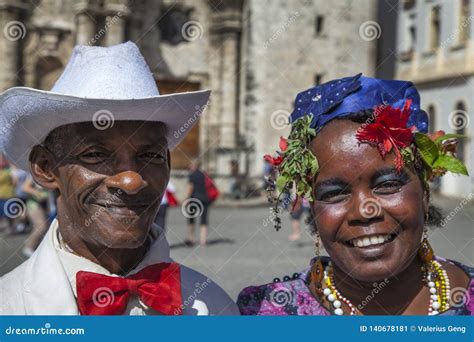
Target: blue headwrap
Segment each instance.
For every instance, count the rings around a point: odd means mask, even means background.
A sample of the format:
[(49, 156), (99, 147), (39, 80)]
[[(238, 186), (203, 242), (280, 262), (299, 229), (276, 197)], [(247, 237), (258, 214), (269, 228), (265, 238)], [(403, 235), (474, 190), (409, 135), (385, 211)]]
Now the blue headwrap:
[(293, 112), (290, 116), (290, 123), (306, 115), (313, 115), (311, 126), (318, 131), (326, 124), (334, 118), (343, 117), (351, 113), (372, 109), (380, 105), (389, 105), (396, 108), (403, 108), (407, 100), (411, 100), (411, 114), (407, 123), (407, 127), (415, 126), (421, 133), (427, 133), (428, 129), (428, 118), (425, 112), (420, 109), (420, 97), (415, 87), (412, 82), (393, 80), (385, 80), (367, 77), (358, 74), (352, 77), (347, 77), (335, 80), (313, 87), (298, 94), (295, 101), (295, 108)]

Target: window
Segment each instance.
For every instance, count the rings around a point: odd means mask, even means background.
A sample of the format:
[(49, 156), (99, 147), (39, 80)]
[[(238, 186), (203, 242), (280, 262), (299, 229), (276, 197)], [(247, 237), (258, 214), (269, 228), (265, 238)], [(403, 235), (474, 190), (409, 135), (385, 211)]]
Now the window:
[[(468, 114), (466, 110), (466, 107), (463, 101), (459, 101), (456, 105), (454, 114), (450, 118), (450, 123), (452, 127), (456, 128), (454, 133), (464, 135), (467, 122), (468, 122)], [(465, 139), (458, 139), (457, 152), (457, 158), (463, 162), (465, 161)]]
[(416, 27), (415, 25), (411, 25), (409, 28), (409, 36), (410, 46), (409, 51), (414, 51), (416, 46)]
[(460, 11), (461, 11), (459, 19), (460, 19), (458, 26), (459, 34), (459, 42), (462, 46), (466, 43), (469, 38), (470, 26), (472, 19), (470, 16), (470, 0), (462, 0), (461, 2)]
[(315, 76), (315, 85), (320, 85), (323, 81), (324, 73), (317, 73)]
[(436, 129), (436, 115), (435, 106), (431, 104), (430, 106), (429, 104), (427, 111), (429, 119), (429, 133), (433, 133)]
[(434, 6), (431, 11), (430, 26), (430, 50), (435, 51), (440, 45), (441, 22), (441, 16), (440, 12), (441, 8), (440, 6)]
[(324, 32), (324, 16), (320, 15), (317, 15), (315, 19), (315, 35), (316, 37), (320, 37), (323, 36)]

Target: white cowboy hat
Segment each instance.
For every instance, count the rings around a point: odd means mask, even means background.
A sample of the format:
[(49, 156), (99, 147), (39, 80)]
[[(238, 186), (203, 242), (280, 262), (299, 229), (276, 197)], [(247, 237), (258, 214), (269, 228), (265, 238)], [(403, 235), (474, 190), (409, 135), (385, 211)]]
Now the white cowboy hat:
[(75, 46), (72, 56), (61, 76), (49, 92), (25, 87), (12, 87), (0, 95), (0, 149), (14, 165), (25, 170), (29, 169), (29, 155), (33, 146), (41, 144), (50, 132), (56, 128), (67, 124), (81, 122), (93, 122), (97, 129), (106, 129), (112, 126), (114, 121), (136, 120), (164, 122), (168, 129), (167, 138), (169, 150), (173, 148), (179, 143), (198, 120), (207, 105), (210, 94), (210, 90), (164, 95), (160, 95), (154, 78), (143, 57), (134, 43), (129, 42), (115, 46), (105, 47)]

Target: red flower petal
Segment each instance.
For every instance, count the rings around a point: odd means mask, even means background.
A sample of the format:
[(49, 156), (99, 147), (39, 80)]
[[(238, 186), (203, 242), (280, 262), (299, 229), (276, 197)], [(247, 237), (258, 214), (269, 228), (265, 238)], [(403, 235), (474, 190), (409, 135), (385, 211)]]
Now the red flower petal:
[(283, 138), (285, 137), (280, 137), (280, 141), (279, 146), (281, 151), (284, 152), (286, 151), (288, 146), (287, 139)]
[(413, 142), (413, 135), (412, 128), (406, 128), (409, 117), (411, 100), (408, 100), (402, 109), (394, 108), (390, 106), (379, 106), (374, 109), (375, 117), (374, 123), (366, 124), (359, 128), (356, 134), (356, 138), (361, 142), (366, 142), (375, 145), (378, 149), (382, 157), (383, 157), (393, 149), (396, 155), (395, 163), (398, 171), (402, 170), (404, 163), (403, 158), (400, 152), (400, 148), (406, 148)]

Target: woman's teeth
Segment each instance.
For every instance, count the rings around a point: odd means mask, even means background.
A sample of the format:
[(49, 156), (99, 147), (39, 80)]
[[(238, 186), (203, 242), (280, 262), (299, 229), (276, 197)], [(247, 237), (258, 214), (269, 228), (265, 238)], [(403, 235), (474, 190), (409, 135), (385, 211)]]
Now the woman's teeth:
[(361, 238), (354, 239), (349, 241), (349, 244), (356, 247), (366, 247), (374, 245), (382, 244), (393, 240), (395, 236), (395, 234), (389, 234), (385, 235), (377, 235), (369, 236)]

